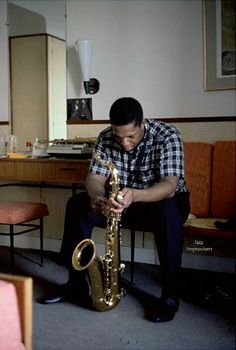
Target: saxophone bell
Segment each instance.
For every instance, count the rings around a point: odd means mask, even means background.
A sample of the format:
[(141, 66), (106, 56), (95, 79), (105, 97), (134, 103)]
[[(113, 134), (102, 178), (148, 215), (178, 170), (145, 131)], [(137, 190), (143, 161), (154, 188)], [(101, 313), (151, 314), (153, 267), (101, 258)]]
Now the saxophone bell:
[(74, 250), (72, 257), (72, 264), (74, 268), (75, 269), (81, 271), (86, 269), (91, 265), (95, 258), (97, 253), (96, 252), (96, 246), (93, 240), (89, 239), (85, 239), (79, 243)]

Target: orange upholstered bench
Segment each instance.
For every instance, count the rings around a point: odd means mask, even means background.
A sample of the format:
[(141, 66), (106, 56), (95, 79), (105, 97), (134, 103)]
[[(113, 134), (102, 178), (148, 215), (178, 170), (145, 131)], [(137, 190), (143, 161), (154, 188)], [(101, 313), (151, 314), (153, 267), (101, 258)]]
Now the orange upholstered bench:
[[(41, 264), (43, 264), (43, 218), (49, 215), (48, 209), (46, 204), (40, 203), (31, 202), (9, 201), (0, 201), (0, 225), (9, 225), (9, 232), (0, 232), (0, 235), (6, 235), (10, 236), (11, 262), (11, 271), (13, 274), (14, 266), (14, 236), (28, 232), (39, 230), (40, 232), (40, 244), (41, 260)], [(25, 228), (22, 230), (14, 230), (15, 226), (22, 226)], [(35, 220), (39, 220), (39, 223), (28, 223)]]
[[(195, 247), (200, 252), (206, 241), (218, 255), (233, 257), (236, 234), (235, 230), (229, 229), (226, 224), (225, 229), (219, 229), (215, 224), (216, 221), (226, 222), (231, 218), (235, 218), (236, 212), (236, 141), (219, 141), (214, 144), (193, 142), (184, 144), (185, 150), (185, 162), (186, 180), (190, 190), (191, 216), (187, 221), (184, 228), (184, 236), (195, 238), (195, 242), (200, 242), (201, 247)], [(214, 251), (210, 254), (214, 254)]]

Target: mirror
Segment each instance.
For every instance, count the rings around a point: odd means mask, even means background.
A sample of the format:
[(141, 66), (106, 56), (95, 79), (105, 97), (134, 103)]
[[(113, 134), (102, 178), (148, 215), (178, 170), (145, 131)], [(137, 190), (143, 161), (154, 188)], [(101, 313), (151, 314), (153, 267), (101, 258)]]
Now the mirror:
[(50, 0), (46, 1), (30, 0), (8, 0), (8, 16), (10, 48), (10, 60), (11, 80), (10, 84), (11, 96), (11, 113), (12, 133), (16, 135), (18, 139), (18, 150), (24, 151), (28, 141), (32, 141), (36, 138), (43, 140), (50, 140), (67, 137), (66, 112), (66, 44), (65, 1), (58, 1)]

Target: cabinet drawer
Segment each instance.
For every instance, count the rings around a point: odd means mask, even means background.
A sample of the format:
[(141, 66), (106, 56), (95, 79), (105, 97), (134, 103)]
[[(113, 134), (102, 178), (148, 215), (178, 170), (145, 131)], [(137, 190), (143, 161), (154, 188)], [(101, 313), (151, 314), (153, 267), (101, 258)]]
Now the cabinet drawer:
[(58, 182), (62, 181), (63, 182), (68, 182), (72, 183), (83, 182), (85, 181), (89, 166), (89, 163), (85, 163), (67, 162), (63, 163), (61, 162), (61, 163), (56, 165), (56, 178)]

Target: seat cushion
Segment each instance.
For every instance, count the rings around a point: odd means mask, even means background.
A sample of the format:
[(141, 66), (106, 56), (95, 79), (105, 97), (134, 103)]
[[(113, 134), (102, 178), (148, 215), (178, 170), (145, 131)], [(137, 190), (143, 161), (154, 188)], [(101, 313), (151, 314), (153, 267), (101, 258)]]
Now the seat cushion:
[(191, 213), (198, 217), (208, 217), (209, 213), (210, 205), (211, 184), (212, 164), (212, 151), (213, 147), (210, 143), (192, 142), (184, 142), (185, 160), (185, 176), (188, 187), (190, 191), (190, 195)]
[(0, 201), (0, 224), (17, 224), (37, 219), (41, 217), (48, 216), (49, 214), (48, 209), (46, 204), (40, 203), (30, 202), (8, 201)]
[(236, 237), (236, 232), (218, 229), (215, 225), (214, 223), (217, 219), (218, 220), (225, 223), (226, 219), (218, 218), (214, 218), (210, 217), (212, 218), (188, 218), (184, 226), (184, 235), (187, 236), (208, 237), (218, 238), (231, 239), (235, 239)]
[(22, 337), (20, 319), (17, 296), (14, 284), (6, 281), (0, 280), (0, 323), (1, 327), (0, 336), (0, 349), (15, 350), (21, 350), (25, 349), (25, 348), (22, 342)]

